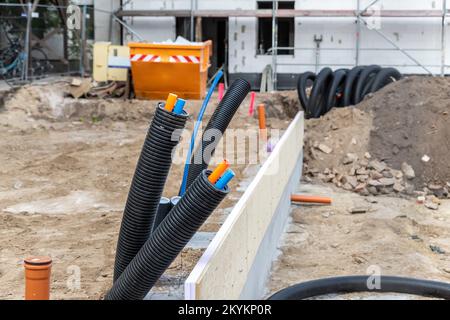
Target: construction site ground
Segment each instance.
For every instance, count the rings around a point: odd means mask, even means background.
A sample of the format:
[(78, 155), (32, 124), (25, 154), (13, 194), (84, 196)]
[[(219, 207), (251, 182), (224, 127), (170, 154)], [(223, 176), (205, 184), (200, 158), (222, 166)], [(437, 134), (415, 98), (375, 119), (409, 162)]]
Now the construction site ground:
[[(369, 96), (357, 106), (345, 108), (335, 108), (323, 117), (306, 121), (303, 177), (298, 193), (332, 197), (332, 205), (322, 206), (293, 205), (290, 223), (280, 244), (280, 255), (274, 264), (267, 291), (268, 295), (290, 285), (318, 278), (351, 275), (392, 275), (421, 278), (450, 282), (450, 165), (448, 159), (450, 152), (450, 139), (449, 114), (450, 110), (449, 79), (428, 77), (407, 77)], [(400, 295), (376, 295), (368, 293), (331, 297), (338, 299), (359, 299), (378, 298), (407, 299), (419, 297)]]
[[(148, 101), (113, 99), (74, 99), (63, 96), (68, 81), (62, 81), (24, 87), (14, 92), (2, 93), (0, 108), (0, 284), (0, 299), (23, 299), (24, 287), (23, 258), (32, 255), (50, 255), (53, 260), (51, 291), (51, 299), (100, 299), (111, 286), (116, 244), (123, 210), (136, 163), (157, 101)], [(238, 177), (231, 184), (232, 192), (202, 227), (200, 239), (183, 251), (153, 289), (148, 298), (183, 299), (183, 283), (214, 234), (219, 228), (257, 170), (258, 164), (240, 164), (232, 166)], [(248, 116), (249, 98), (243, 103), (229, 128), (258, 129), (258, 118)], [(184, 163), (173, 164), (164, 193), (165, 197), (178, 195)], [(186, 127), (191, 130), (202, 101), (189, 101), (186, 108), (193, 116)], [(268, 127), (284, 129), (289, 125), (289, 119), (272, 118), (268, 120)], [(208, 121), (217, 104), (217, 95), (213, 96), (204, 120)], [(180, 142), (187, 146), (189, 139)], [(260, 95), (258, 102), (266, 96)]]
[[(333, 198), (332, 205), (321, 206), (295, 204), (291, 206), (291, 218), (279, 247), (279, 256), (274, 263), (267, 290), (268, 296), (284, 288), (298, 283), (321, 278), (352, 275), (392, 275), (450, 282), (450, 200), (443, 200), (439, 209), (432, 211), (410, 199), (401, 199), (390, 196), (364, 197), (352, 192), (340, 189), (332, 185), (302, 183), (298, 188), (298, 193), (325, 196)], [(326, 298), (341, 299), (414, 299), (419, 297), (390, 294), (360, 294), (334, 295)], [(368, 211), (358, 214), (350, 213), (357, 207)]]
[[(336, 108), (320, 119), (306, 120), (305, 129), (303, 177), (298, 192), (307, 194), (331, 196), (333, 203), (328, 206), (292, 206), (292, 219), (280, 244), (280, 253), (267, 286), (267, 295), (287, 286), (310, 279), (351, 274), (366, 274), (375, 268), (385, 275), (398, 275), (450, 281), (450, 204), (448, 199), (450, 184), (450, 128), (447, 124), (450, 109), (449, 80), (429, 77), (409, 77), (370, 95), (356, 107)], [(65, 82), (26, 87), (0, 97), (0, 283), (0, 299), (23, 299), (23, 258), (29, 255), (46, 254), (53, 256), (52, 299), (99, 299), (111, 285), (115, 249), (122, 212), (137, 159), (156, 102), (118, 99), (71, 99), (63, 96)], [(160, 280), (148, 298), (182, 298), (182, 283), (205, 249), (194, 245), (186, 248)], [(265, 101), (269, 127), (284, 129), (300, 108), (296, 91), (258, 95), (257, 103)], [(258, 165), (233, 165), (238, 177), (231, 186), (233, 191), (200, 230), (207, 234), (216, 232), (258, 169)], [(232, 123), (231, 128), (257, 128), (257, 118), (248, 116), (248, 97)], [(183, 164), (174, 164), (164, 194), (170, 196), (178, 193)], [(194, 118), (202, 102), (189, 102)], [(213, 96), (207, 119), (217, 104), (217, 97)], [(75, 280), (78, 272), (81, 278), (79, 287)], [(344, 298), (364, 298), (363, 294)]]

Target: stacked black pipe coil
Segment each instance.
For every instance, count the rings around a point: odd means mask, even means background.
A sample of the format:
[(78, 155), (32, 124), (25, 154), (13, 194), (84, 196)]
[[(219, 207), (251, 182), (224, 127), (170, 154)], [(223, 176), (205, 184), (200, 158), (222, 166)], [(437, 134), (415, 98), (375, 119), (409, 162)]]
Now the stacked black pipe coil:
[[(299, 98), (301, 105), (305, 111), (306, 118), (317, 118), (327, 113), (334, 107), (343, 107), (357, 104), (362, 101), (367, 94), (375, 92), (392, 82), (399, 80), (401, 76), (400, 72), (394, 68), (382, 68), (377, 65), (372, 65), (368, 66), (358, 66), (351, 69), (339, 69), (333, 72), (330, 68), (323, 68), (317, 75), (312, 72), (307, 72), (300, 75), (297, 82), (297, 89)], [(308, 98), (306, 90), (312, 84), (311, 91)]]
[(417, 295), (427, 297), (433, 297), (443, 299), (450, 299), (450, 284), (448, 283), (426, 280), (392, 276), (380, 276), (379, 281), (380, 287), (369, 288), (368, 283), (372, 283), (371, 276), (343, 276), (338, 277), (319, 279), (297, 284), (281, 290), (270, 297), (269, 300), (300, 300), (329, 294), (362, 292), (387, 293), (396, 293)]
[(118, 240), (114, 272), (114, 281), (116, 281), (147, 240), (150, 235), (154, 222), (157, 209), (172, 161), (171, 159), (173, 148), (178, 144), (181, 131), (184, 127), (188, 117), (186, 114), (178, 115), (167, 111), (161, 105), (156, 108), (155, 115), (148, 131), (134, 175), (126, 203)]
[(195, 180), (185, 194), (151, 235), (131, 262), (107, 294), (105, 300), (132, 300), (143, 299), (148, 292), (193, 236), (196, 232), (229, 192), (228, 186), (223, 191), (215, 187), (207, 178), (212, 171), (204, 170)]
[(192, 155), (189, 167), (188, 176), (186, 184), (186, 188), (188, 188), (200, 173), (207, 168), (211, 158), (213, 156), (215, 149), (219, 142), (221, 137), (225, 131), (240, 105), (250, 91), (251, 87), (247, 81), (242, 79), (237, 79), (230, 86), (223, 98), (214, 112), (203, 133), (201, 142), (196, 148)]

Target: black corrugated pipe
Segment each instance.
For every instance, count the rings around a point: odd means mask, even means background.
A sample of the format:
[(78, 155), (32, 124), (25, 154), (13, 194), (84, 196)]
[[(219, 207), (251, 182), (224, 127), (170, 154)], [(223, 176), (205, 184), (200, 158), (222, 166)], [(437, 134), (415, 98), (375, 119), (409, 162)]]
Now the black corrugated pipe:
[(361, 66), (356, 66), (349, 71), (347, 75), (343, 94), (343, 105), (345, 106), (354, 105), (354, 94), (356, 90), (356, 85), (358, 81), (358, 78), (362, 71), (365, 67)]
[(354, 104), (357, 104), (361, 102), (364, 98), (364, 94), (370, 93), (364, 90), (368, 83), (370, 83), (370, 80), (374, 78), (378, 72), (382, 69), (379, 65), (372, 65), (365, 67), (360, 74), (357, 81), (354, 95), (355, 99)]
[(207, 178), (212, 171), (204, 170), (197, 178), (176, 205), (153, 233), (122, 274), (113, 285), (111, 289), (107, 294), (105, 300), (134, 300), (143, 299), (159, 278), (170, 265), (200, 227), (229, 192), (228, 186), (221, 190), (212, 184)]
[(402, 75), (401, 74), (397, 69), (393, 68), (384, 68), (377, 74), (374, 80), (371, 88), (371, 92), (375, 92), (379, 90), (385, 86), (386, 85), (392, 82), (392, 79), (398, 80), (401, 79)]
[(189, 168), (186, 189), (187, 189), (201, 172), (208, 167), (211, 158), (214, 154), (215, 149), (219, 142), (221, 137), (227, 128), (237, 110), (242, 102), (250, 91), (251, 87), (247, 81), (242, 79), (237, 79), (230, 86), (223, 98), (214, 112), (203, 133), (200, 144), (196, 148), (191, 158)]
[(337, 99), (338, 97), (337, 95), (338, 91), (341, 95), (342, 94), (345, 84), (346, 76), (348, 72), (348, 70), (342, 69), (340, 70), (336, 70), (334, 73), (333, 80), (328, 91), (328, 95), (325, 113), (329, 112), (333, 107), (342, 106), (337, 103)]
[(310, 97), (308, 101), (308, 104), (305, 116), (307, 118), (319, 118), (326, 110), (326, 105), (328, 96), (328, 92), (333, 80), (333, 71), (329, 68), (325, 68), (320, 71), (315, 80), (312, 88)]
[[(362, 101), (367, 94), (375, 92), (388, 84), (401, 79), (401, 75), (399, 71), (394, 68), (382, 68), (376, 65), (369, 66), (358, 66), (351, 69), (339, 69), (333, 72), (330, 68), (325, 68), (321, 70), (317, 76), (311, 72), (306, 72), (300, 75), (297, 82), (297, 89), (300, 103), (305, 111), (305, 118), (318, 118), (328, 112), (334, 107), (343, 107), (356, 104)], [(306, 92), (308, 85), (313, 81), (309, 97)]]
[(149, 237), (155, 220), (156, 212), (172, 161), (172, 151), (179, 141), (181, 131), (184, 127), (188, 117), (187, 114), (178, 115), (165, 110), (160, 104), (156, 109), (155, 115), (148, 131), (137, 165), (128, 196), (122, 220), (117, 247), (116, 257), (114, 271), (114, 281), (116, 281)]
[(316, 78), (316, 74), (312, 72), (306, 72), (301, 74), (298, 78), (297, 85), (297, 90), (301, 106), (302, 106), (303, 110), (307, 110), (308, 102), (309, 99), (305, 89), (307, 88), (309, 83), (313, 84)]
[(156, 213), (155, 219), (152, 230), (155, 230), (159, 225), (165, 218), (170, 211), (172, 207), (170, 199), (165, 197), (161, 197)]
[(397, 293), (439, 298), (444, 299), (450, 299), (450, 284), (442, 282), (409, 278), (392, 276), (381, 276), (379, 279), (380, 286), (370, 289), (368, 284), (372, 283), (372, 276), (344, 276), (342, 277), (337, 277), (314, 280), (294, 285), (278, 292), (271, 296), (268, 300), (300, 300), (329, 294), (342, 293), (367, 292), (378, 293)]

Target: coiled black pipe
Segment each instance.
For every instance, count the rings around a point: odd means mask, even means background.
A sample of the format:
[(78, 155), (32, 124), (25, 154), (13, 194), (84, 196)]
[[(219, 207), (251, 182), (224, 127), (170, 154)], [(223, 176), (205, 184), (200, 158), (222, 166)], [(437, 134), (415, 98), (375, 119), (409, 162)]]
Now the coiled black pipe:
[(381, 69), (381, 67), (377, 65), (372, 65), (364, 68), (359, 76), (358, 81), (356, 87), (354, 104), (357, 104), (363, 100), (365, 94), (370, 93), (366, 90), (364, 93), (364, 88), (367, 83), (370, 82), (371, 77), (372, 77), (378, 73)]
[(315, 80), (307, 106), (306, 111), (306, 117), (308, 118), (312, 117), (317, 118), (326, 111), (326, 106), (328, 94), (329, 87), (333, 79), (333, 71), (329, 68), (325, 68), (320, 71)]
[(306, 92), (305, 93), (305, 88), (307, 88), (309, 83), (314, 83), (314, 82), (316, 78), (316, 74), (312, 72), (305, 72), (300, 75), (297, 84), (297, 90), (299, 98), (301, 105), (305, 110), (306, 107), (308, 102), (308, 98)]
[(384, 68), (377, 74), (375, 78), (371, 88), (371, 92), (375, 92), (379, 90), (388, 84), (393, 81), (390, 79), (399, 79), (402, 77), (400, 72), (397, 69), (393, 68)]
[(357, 66), (349, 71), (347, 75), (343, 94), (343, 106), (355, 105), (354, 104), (354, 93), (356, 90), (356, 84), (359, 76), (364, 67), (360, 66)]
[(161, 105), (156, 108), (155, 115), (150, 126), (142, 148), (141, 154), (137, 164), (125, 207), (120, 230), (117, 248), (114, 270), (114, 281), (116, 281), (149, 237), (155, 220), (156, 212), (172, 161), (172, 152), (174, 147), (178, 144), (180, 131), (184, 128), (187, 118), (187, 114), (178, 115), (165, 110)]
[(201, 172), (208, 167), (210, 160), (214, 153), (215, 149), (219, 142), (221, 137), (231, 121), (238, 108), (249, 92), (251, 88), (250, 84), (245, 80), (241, 79), (237, 79), (230, 86), (223, 98), (214, 112), (203, 133), (201, 143), (196, 148), (191, 158), (186, 186), (186, 190)]
[(294, 285), (278, 292), (271, 296), (268, 300), (300, 300), (329, 294), (340, 293), (367, 292), (372, 292), (379, 293), (383, 292), (407, 294), (432, 297), (444, 299), (450, 299), (450, 284), (441, 282), (393, 276), (380, 276), (380, 288), (368, 289), (368, 282), (370, 276), (344, 276), (342, 277), (337, 277), (314, 280)]
[(348, 71), (346, 70), (340, 69), (342, 70), (336, 70), (333, 77), (333, 80), (330, 87), (328, 91), (328, 95), (325, 113), (329, 112), (332, 108), (340, 105), (337, 101), (338, 96), (337, 93), (343, 91), (343, 89)]
[[(346, 69), (339, 69), (334, 72), (329, 68), (322, 69), (317, 76), (311, 72), (305, 72), (298, 77), (297, 88), (300, 103), (305, 112), (305, 118), (317, 118), (327, 113), (334, 107), (342, 107), (356, 104), (362, 101), (365, 96), (380, 89), (386, 85), (401, 78), (400, 72), (394, 68), (382, 68), (376, 64), (369, 66), (357, 66), (350, 70)], [(313, 83), (309, 97), (306, 91), (310, 82), (314, 82)]]
[(105, 300), (132, 300), (143, 299), (148, 292), (185, 246), (204, 222), (229, 192), (228, 186), (223, 191), (214, 186), (207, 178), (212, 171), (204, 170), (191, 185), (185, 194), (173, 208), (166, 217), (154, 231), (122, 274), (113, 285), (111, 289), (107, 294)]

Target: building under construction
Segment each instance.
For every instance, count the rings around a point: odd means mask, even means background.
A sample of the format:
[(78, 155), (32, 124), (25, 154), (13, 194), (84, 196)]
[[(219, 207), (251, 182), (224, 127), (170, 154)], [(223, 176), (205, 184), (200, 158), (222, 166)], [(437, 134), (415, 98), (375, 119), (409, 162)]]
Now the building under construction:
[(449, 41), (448, 28), (446, 21), (447, 5), (445, 0), (400, 1), (347, 0), (335, 2), (307, 0), (297, 1), (269, 1), (243, 0), (223, 1), (205, 0), (117, 1), (101, 0), (95, 2), (94, 7), (114, 11), (113, 24), (109, 14), (97, 11), (95, 22), (95, 39), (125, 44), (131, 41), (142, 41), (157, 42), (173, 39), (180, 35), (193, 41), (212, 40), (214, 44), (211, 73), (223, 66), (229, 74), (230, 80), (240, 77), (250, 80), (254, 88), (259, 87), (262, 73), (268, 65), (272, 69), (277, 89), (293, 88), (296, 74), (306, 71), (316, 71), (326, 66), (336, 68), (350, 68), (356, 65), (378, 64), (387, 67), (395, 67), (405, 74), (447, 74), (450, 54), (446, 47)]

